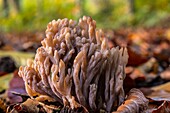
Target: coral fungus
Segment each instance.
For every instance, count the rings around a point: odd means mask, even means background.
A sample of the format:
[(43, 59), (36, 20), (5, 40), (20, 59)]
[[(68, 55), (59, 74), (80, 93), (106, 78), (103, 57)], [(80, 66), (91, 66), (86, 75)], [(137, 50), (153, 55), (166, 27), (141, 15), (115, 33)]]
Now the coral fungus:
[(29, 96), (33, 98), (35, 96), (41, 100), (40, 98), (47, 99), (52, 101), (56, 101), (60, 103), (65, 106), (75, 109), (82, 107), (85, 111), (92, 112), (96, 112), (102, 109), (108, 112), (114, 111), (121, 105), (125, 98), (123, 86), (123, 81), (125, 77), (125, 67), (127, 63), (128, 59), (127, 49), (125, 48), (114, 47), (110, 49), (108, 46), (107, 40), (104, 36), (104, 33), (100, 30), (96, 30), (96, 22), (90, 17), (85, 16), (79, 20), (78, 24), (74, 20), (63, 19), (59, 19), (56, 21), (54, 20), (48, 24), (46, 32), (46, 38), (41, 42), (42, 46), (38, 48), (35, 57), (33, 61), (29, 60), (27, 66), (21, 66), (19, 70), (19, 74), (23, 79), (25, 83), (26, 90)]

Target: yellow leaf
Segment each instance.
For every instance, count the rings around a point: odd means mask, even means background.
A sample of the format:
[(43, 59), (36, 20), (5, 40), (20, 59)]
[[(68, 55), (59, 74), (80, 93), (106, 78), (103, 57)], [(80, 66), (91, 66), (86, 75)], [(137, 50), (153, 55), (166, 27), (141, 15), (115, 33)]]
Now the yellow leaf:
[(11, 74), (4, 75), (0, 77), (0, 92), (4, 90), (8, 89), (10, 80), (12, 79), (13, 75), (13, 73), (9, 73)]
[(0, 57), (6, 56), (10, 56), (11, 57), (15, 60), (16, 64), (18, 67), (22, 65), (24, 66), (24, 64), (25, 66), (28, 59), (32, 59), (34, 56), (34, 54), (32, 53), (21, 52), (13, 51), (4, 51), (0, 50)]
[(156, 91), (159, 90), (164, 90), (168, 92), (170, 92), (170, 82), (157, 86), (150, 88)]

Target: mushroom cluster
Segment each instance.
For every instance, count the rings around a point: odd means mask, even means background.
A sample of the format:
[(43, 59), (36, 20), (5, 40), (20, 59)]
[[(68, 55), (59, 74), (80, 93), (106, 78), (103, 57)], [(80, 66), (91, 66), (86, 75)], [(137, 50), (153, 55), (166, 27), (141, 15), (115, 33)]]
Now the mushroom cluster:
[(62, 19), (54, 20), (47, 25), (46, 38), (41, 42), (42, 46), (37, 49), (36, 54), (34, 60), (29, 60), (26, 66), (21, 66), (19, 70), (19, 74), (23, 79), (25, 83), (26, 91), (30, 97), (37, 97), (54, 101), (58, 102), (73, 109), (81, 107), (88, 112), (96, 112), (102, 109), (108, 112), (114, 111), (121, 105), (125, 98), (123, 86), (123, 81), (125, 77), (125, 67), (128, 60), (128, 56), (127, 49), (123, 47), (119, 49), (119, 47), (114, 48), (109, 48), (107, 40), (104, 35), (102, 31), (96, 29), (96, 22), (90, 17), (83, 16), (85, 17), (80, 18), (78, 23), (72, 20), (66, 19)]

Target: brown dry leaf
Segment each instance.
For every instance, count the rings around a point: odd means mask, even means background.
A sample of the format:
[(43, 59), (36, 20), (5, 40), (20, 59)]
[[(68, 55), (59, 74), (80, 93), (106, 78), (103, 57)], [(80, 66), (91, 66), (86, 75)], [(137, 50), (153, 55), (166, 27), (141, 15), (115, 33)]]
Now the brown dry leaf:
[(168, 101), (155, 101), (150, 99), (149, 107), (150, 108), (146, 110), (145, 113), (170, 113), (170, 102)]
[(152, 111), (152, 113), (170, 113), (170, 102), (166, 101), (164, 101), (158, 108)]
[(162, 42), (158, 45), (155, 45), (153, 49), (153, 53), (156, 58), (160, 60), (158, 61), (167, 61), (168, 62), (169, 57), (170, 53), (170, 49), (169, 51), (170, 46), (170, 42)]
[(153, 80), (158, 76), (157, 71), (158, 73), (158, 63), (156, 59), (154, 58), (150, 58), (147, 62), (135, 68), (129, 67), (126, 68), (126, 74), (132, 78), (133, 80), (137, 80), (144, 81), (147, 83), (151, 82)]
[[(51, 105), (51, 103), (47, 101), (43, 102), (40, 102), (35, 99), (31, 98), (33, 99), (28, 98), (27, 100), (22, 103), (14, 104), (10, 105), (7, 110), (8, 113), (58, 113), (61, 109), (59, 105), (57, 106), (53, 105)], [(70, 111), (71, 111), (73, 112), (64, 112), (67, 113), (74, 113), (73, 111), (70, 107)], [(56, 103), (58, 102), (55, 102), (56, 105), (57, 105)]]
[(130, 47), (128, 47), (128, 55), (129, 53), (128, 65), (133, 66), (138, 66), (146, 62), (147, 62), (148, 58), (147, 56), (141, 55), (143, 54), (136, 52), (141, 50), (140, 49), (139, 47), (134, 47), (137, 49), (135, 50)]
[(128, 74), (125, 78), (123, 85), (125, 92), (126, 95), (132, 88), (136, 87), (136, 85), (135, 81), (131, 78), (130, 77)]
[(155, 91), (152, 90), (152, 91), (148, 93), (146, 97), (149, 99), (149, 107), (146, 111), (146, 113), (169, 113), (170, 111), (170, 92), (167, 92), (163, 90), (159, 90)]
[(134, 71), (134, 67), (130, 66), (128, 66), (125, 68), (125, 72), (127, 76), (128, 75), (130, 74)]
[[(154, 57), (160, 60), (159, 61), (160, 65), (166, 68), (168, 65), (169, 61), (168, 61), (170, 53), (169, 48), (170, 48), (170, 44), (169, 35), (170, 30), (166, 28), (167, 29), (161, 28), (153, 28), (151, 29), (135, 29), (137, 30), (127, 29), (119, 30), (114, 32), (114, 36), (113, 40), (112, 40), (115, 45), (121, 45), (124, 40), (126, 40), (126, 42), (129, 48), (129, 56), (130, 56), (128, 65), (134, 66), (139, 65), (142, 63), (146, 62), (148, 57)], [(166, 62), (166, 66), (165, 64)]]
[[(21, 104), (17, 104), (13, 106), (11, 106), (9, 107), (7, 112), (12, 113), (39, 113), (40, 111), (41, 110), (38, 102), (31, 99), (27, 99), (27, 101), (25, 101), (25, 102)], [(46, 112), (41, 112), (44, 113)]]
[(0, 76), (2, 76), (8, 73), (4, 72), (1, 72), (0, 70)]
[(43, 33), (41, 32), (32, 33), (30, 32), (24, 32), (20, 33), (9, 33), (3, 34), (0, 38), (1, 41), (2, 39), (3, 45), (1, 47), (2, 50), (11, 50), (26, 51), (35, 52), (35, 51), (40, 45), (40, 41), (45, 37)]
[(164, 90), (168, 92), (170, 92), (170, 82), (157, 86), (150, 88), (156, 91), (159, 90)]
[(127, 98), (122, 105), (119, 106), (116, 112), (111, 112), (114, 113), (141, 113), (149, 108), (148, 107), (149, 100), (145, 98), (145, 97), (142, 92), (138, 89), (131, 89), (127, 97)]
[(170, 92), (168, 92), (164, 90), (156, 90), (158, 91), (153, 91), (151, 94), (147, 95), (147, 98), (149, 98), (155, 101), (170, 101)]
[(134, 80), (138, 78), (143, 78), (145, 81), (145, 73), (144, 73), (139, 69), (138, 68), (134, 69), (134, 70), (129, 76)]
[(6, 113), (7, 106), (3, 99), (0, 98), (0, 113)]
[(160, 76), (161, 78), (166, 80), (170, 80), (170, 67), (168, 68), (160, 74)]
[(167, 29), (165, 34), (168, 40), (170, 41), (170, 29)]

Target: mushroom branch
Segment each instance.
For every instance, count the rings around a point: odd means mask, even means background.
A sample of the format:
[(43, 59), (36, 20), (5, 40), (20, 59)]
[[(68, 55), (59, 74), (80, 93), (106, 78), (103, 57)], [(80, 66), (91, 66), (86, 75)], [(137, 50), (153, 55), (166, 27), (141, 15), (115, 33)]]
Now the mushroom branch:
[(46, 34), (46, 38), (41, 42), (42, 46), (37, 49), (35, 57), (33, 61), (29, 60), (26, 67), (21, 66), (19, 70), (19, 74), (23, 79), (25, 83), (26, 90), (28, 94), (31, 98), (38, 97), (41, 102), (41, 97), (46, 98), (49, 100), (58, 102), (65, 106), (69, 107), (72, 109), (77, 109), (81, 107), (87, 112), (95, 112), (99, 111), (103, 109), (108, 112), (114, 111), (125, 101), (125, 96), (123, 86), (123, 81), (125, 77), (125, 67), (127, 63), (128, 59), (128, 55), (126, 47), (118, 48), (120, 47), (112, 48), (108, 48), (108, 42), (104, 35), (102, 31), (96, 29), (96, 22), (90, 17), (83, 16), (85, 17), (80, 18), (78, 23), (72, 20), (66, 19), (62, 19), (54, 20), (47, 25)]

